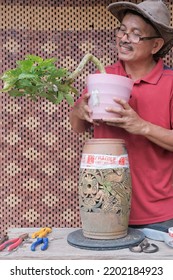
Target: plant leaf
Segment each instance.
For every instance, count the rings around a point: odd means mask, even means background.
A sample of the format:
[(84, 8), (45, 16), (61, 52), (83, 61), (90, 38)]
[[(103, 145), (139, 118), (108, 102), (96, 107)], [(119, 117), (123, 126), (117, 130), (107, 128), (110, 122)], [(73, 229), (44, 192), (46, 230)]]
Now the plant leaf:
[(76, 95), (80, 94), (79, 93), (77, 89), (75, 87), (71, 86), (70, 87), (71, 92), (75, 94)]
[(20, 97), (24, 95), (24, 93), (19, 91), (19, 90), (14, 89), (14, 90), (9, 91), (9, 95), (13, 97)]
[(29, 60), (33, 61), (34, 62), (41, 63), (43, 60), (44, 59), (40, 57), (32, 54), (28, 54), (27, 56), (26, 54), (26, 59)]
[(68, 104), (72, 106), (74, 105), (74, 101), (72, 95), (70, 94), (65, 94), (64, 97), (67, 101)]
[(19, 81), (21, 79), (36, 79), (37, 77), (37, 75), (26, 73), (21, 73), (18, 77)]
[(58, 105), (62, 100), (63, 102), (64, 97), (63, 93), (60, 91), (58, 91), (57, 99)]
[(29, 60), (25, 60), (21, 61), (17, 61), (17, 64), (20, 68), (22, 72), (27, 72), (31, 71), (33, 64), (33, 62)]

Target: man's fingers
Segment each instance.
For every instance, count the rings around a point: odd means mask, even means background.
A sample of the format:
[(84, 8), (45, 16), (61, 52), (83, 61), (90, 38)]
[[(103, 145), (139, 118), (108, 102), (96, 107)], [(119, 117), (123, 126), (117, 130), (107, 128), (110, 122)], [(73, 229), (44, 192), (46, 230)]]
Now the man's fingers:
[(88, 100), (91, 95), (89, 94), (91, 93), (87, 93), (85, 94), (84, 94), (83, 98), (86, 102)]
[(111, 112), (119, 114), (121, 117), (126, 116), (129, 114), (129, 110), (131, 109), (130, 105), (124, 100), (123, 99), (113, 98), (113, 99), (115, 102), (116, 103), (115, 106), (109, 107), (106, 108), (107, 113), (108, 112)]
[(122, 117), (122, 116), (126, 116), (127, 114), (126, 115), (126, 110), (122, 107), (118, 108), (120, 107), (107, 107), (105, 110), (108, 112), (110, 112), (118, 114)]
[(121, 99), (114, 97), (116, 98), (113, 98), (114, 101), (119, 104), (125, 109), (130, 109), (131, 107), (130, 106), (125, 100)]
[(84, 108), (85, 112), (89, 113), (87, 114), (92, 114), (92, 111), (88, 105), (84, 105)]
[(91, 117), (89, 116), (91, 115), (85, 114), (84, 119), (90, 123), (93, 123), (93, 121)]
[(115, 125), (124, 123), (124, 122), (122, 118), (109, 118), (111, 119), (105, 118), (107, 119), (103, 119), (103, 122), (106, 122), (108, 124), (109, 123), (110, 124), (114, 124)]

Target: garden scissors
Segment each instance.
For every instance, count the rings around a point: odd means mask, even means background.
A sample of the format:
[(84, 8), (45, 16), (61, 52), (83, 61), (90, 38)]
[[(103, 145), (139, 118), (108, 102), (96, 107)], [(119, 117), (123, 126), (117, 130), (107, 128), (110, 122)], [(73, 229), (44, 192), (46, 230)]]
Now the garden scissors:
[(7, 247), (8, 247), (8, 251), (11, 251), (19, 246), (23, 241), (23, 240), (28, 238), (30, 236), (27, 233), (26, 234), (20, 235), (18, 238), (10, 239), (4, 242), (0, 245), (0, 251), (1, 251)]
[(130, 246), (129, 248), (131, 252), (134, 252), (138, 253), (142, 252), (147, 253), (154, 253), (158, 251), (159, 249), (159, 247), (155, 244), (152, 243), (152, 244), (149, 243), (147, 239), (144, 239), (142, 242), (137, 245), (133, 246)]

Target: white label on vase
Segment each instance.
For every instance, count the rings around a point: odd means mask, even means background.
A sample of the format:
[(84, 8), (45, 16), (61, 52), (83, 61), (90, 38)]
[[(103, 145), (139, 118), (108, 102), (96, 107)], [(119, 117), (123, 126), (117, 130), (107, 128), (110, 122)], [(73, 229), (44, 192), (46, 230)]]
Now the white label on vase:
[(96, 88), (95, 90), (92, 90), (91, 95), (91, 100), (92, 106), (98, 106), (99, 104), (99, 92)]
[(117, 168), (128, 168), (129, 166), (128, 155), (126, 154), (121, 155), (117, 156), (102, 154), (82, 154), (81, 165), (80, 163), (80, 168), (89, 169), (98, 169)]

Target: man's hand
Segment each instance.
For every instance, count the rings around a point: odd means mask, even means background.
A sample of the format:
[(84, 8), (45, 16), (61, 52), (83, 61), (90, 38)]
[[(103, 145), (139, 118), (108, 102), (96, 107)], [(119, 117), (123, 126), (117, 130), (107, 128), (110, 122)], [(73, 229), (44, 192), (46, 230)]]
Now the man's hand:
[(102, 120), (108, 124), (108, 125), (115, 126), (123, 128), (130, 133), (135, 134), (141, 135), (145, 135), (146, 134), (148, 129), (147, 126), (147, 122), (141, 118), (139, 116), (130, 106), (125, 100), (114, 98), (114, 101), (122, 106), (121, 107), (121, 108), (116, 107), (112, 107), (106, 108), (107, 113), (108, 112), (117, 113), (121, 116), (119, 117), (117, 117), (108, 119), (104, 119)]
[(84, 120), (90, 123), (93, 123), (93, 121), (91, 117), (92, 113), (92, 111), (89, 107), (88, 104), (88, 100), (90, 96), (90, 94), (89, 93), (85, 93), (80, 103), (78, 104), (76, 104), (75, 113), (78, 118), (82, 120)]

